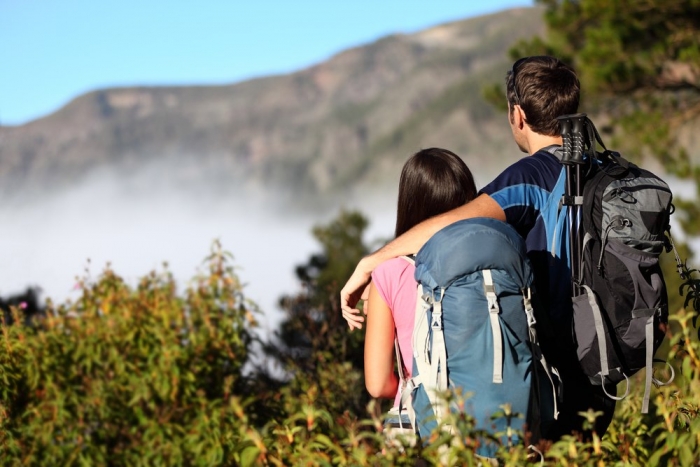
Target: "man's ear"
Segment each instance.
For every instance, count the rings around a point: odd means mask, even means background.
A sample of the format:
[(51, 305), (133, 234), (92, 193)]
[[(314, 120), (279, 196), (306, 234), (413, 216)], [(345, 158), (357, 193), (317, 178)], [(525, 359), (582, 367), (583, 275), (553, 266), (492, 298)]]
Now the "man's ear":
[(520, 129), (523, 129), (526, 120), (524, 112), (520, 106), (521, 105), (515, 105), (513, 108), (513, 117), (514, 121), (513, 122), (516, 127)]

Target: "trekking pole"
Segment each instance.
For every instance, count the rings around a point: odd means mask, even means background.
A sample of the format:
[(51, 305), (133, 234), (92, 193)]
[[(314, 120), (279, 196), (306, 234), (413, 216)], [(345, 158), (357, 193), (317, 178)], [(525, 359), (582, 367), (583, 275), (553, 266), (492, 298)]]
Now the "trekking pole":
[(581, 294), (580, 285), (581, 249), (582, 245), (581, 230), (581, 208), (583, 201), (582, 195), (583, 185), (581, 178), (581, 168), (585, 162), (584, 157), (586, 144), (585, 133), (586, 114), (580, 113), (558, 117), (562, 139), (562, 145), (563, 153), (562, 162), (566, 170), (566, 183), (563, 203), (567, 208), (569, 223), (569, 247), (572, 281), (572, 295), (577, 296)]

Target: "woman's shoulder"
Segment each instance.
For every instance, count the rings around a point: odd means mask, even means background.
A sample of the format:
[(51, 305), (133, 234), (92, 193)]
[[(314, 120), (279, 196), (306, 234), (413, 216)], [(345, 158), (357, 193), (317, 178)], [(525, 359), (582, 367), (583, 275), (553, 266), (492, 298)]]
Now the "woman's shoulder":
[(398, 258), (393, 258), (386, 261), (377, 266), (374, 273), (399, 273), (404, 271), (408, 269), (412, 270), (416, 269), (412, 261), (410, 261), (404, 257), (396, 257)]
[(398, 257), (386, 261), (377, 266), (372, 274), (372, 278), (375, 283), (384, 284), (395, 284), (402, 283), (407, 280), (413, 280), (415, 269), (414, 264), (403, 257)]
[[(414, 278), (415, 270), (414, 264), (404, 258), (400, 257), (388, 260), (377, 266), (372, 274), (372, 280), (380, 295), (387, 305), (393, 310), (400, 306), (401, 302), (405, 297), (411, 295), (415, 301), (416, 282)], [(412, 307), (415, 308), (415, 302)]]

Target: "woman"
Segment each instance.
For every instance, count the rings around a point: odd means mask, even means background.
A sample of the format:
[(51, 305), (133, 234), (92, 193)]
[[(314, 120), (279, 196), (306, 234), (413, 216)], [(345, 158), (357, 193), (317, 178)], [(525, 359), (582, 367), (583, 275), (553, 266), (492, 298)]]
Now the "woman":
[[(412, 338), (417, 284), (414, 279), (414, 265), (406, 258), (395, 258), (383, 263), (373, 271), (367, 304), (367, 317), (364, 358), (366, 387), (371, 396), (379, 398), (394, 398), (394, 409), (386, 423), (388, 427), (399, 425), (410, 428), (410, 421), (405, 417), (398, 418), (398, 408), (401, 390), (399, 378), (394, 371), (395, 340), (398, 341), (403, 367), (398, 369), (409, 379), (412, 367)], [(463, 161), (457, 155), (446, 149), (431, 148), (418, 151), (404, 165), (400, 179), (395, 233), (397, 237), (424, 220), (462, 205), (474, 198), (477, 192), (471, 172)]]

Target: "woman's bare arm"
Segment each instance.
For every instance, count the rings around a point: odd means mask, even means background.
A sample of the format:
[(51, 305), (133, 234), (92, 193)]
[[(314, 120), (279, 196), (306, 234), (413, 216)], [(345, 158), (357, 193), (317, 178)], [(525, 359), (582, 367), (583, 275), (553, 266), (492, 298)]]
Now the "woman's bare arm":
[(366, 388), (371, 395), (376, 398), (394, 398), (397, 392), (399, 380), (394, 370), (394, 351), (395, 325), (391, 311), (374, 286), (370, 283), (369, 290), (369, 296), (367, 304), (367, 324), (365, 340), (364, 367)]

